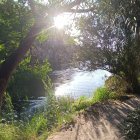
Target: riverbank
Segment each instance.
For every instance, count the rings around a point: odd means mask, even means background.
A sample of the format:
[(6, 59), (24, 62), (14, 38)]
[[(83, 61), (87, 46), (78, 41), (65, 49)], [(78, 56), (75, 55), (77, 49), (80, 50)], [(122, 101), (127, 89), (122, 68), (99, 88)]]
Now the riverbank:
[[(5, 140), (46, 140), (48, 137), (48, 140), (76, 140), (74, 139), (81, 140), (105, 140), (122, 139), (123, 137), (120, 132), (121, 132), (121, 126), (123, 121), (130, 112), (140, 106), (140, 98), (135, 96), (119, 95), (114, 92), (110, 92), (107, 88), (103, 87), (97, 89), (90, 98), (84, 96), (79, 98), (80, 99), (75, 100), (69, 97), (63, 97), (57, 98), (54, 94), (50, 92), (48, 96), (46, 104), (43, 112), (39, 109), (33, 116), (21, 116), (24, 118), (20, 120), (15, 118), (14, 119), (15, 114), (9, 110), (5, 117), (3, 116), (5, 120), (1, 119), (0, 126), (1, 131), (0, 132), (0, 139)], [(10, 114), (12, 116), (6, 116)]]
[(21, 119), (15, 118), (16, 114), (15, 113), (13, 109), (12, 111), (12, 105), (7, 102), (8, 106), (9, 105), (7, 109), (8, 113), (3, 114), (2, 118), (0, 120), (0, 129), (3, 131), (0, 131), (0, 139), (5, 140), (23, 140), (44, 140), (51, 134), (55, 131), (60, 130), (58, 129), (66, 123), (68, 123), (72, 121), (74, 116), (81, 111), (85, 110), (88, 107), (98, 102), (101, 102), (110, 99), (115, 98), (113, 99), (117, 98), (117, 94), (110, 92), (104, 87), (103, 88), (99, 88), (95, 93), (93, 93), (92, 97), (88, 98), (83, 96), (76, 100), (72, 98), (68, 97), (62, 97), (58, 98), (53, 94), (55, 93), (50, 92), (47, 99), (46, 104), (44, 107), (44, 110), (41, 111), (40, 109), (35, 112), (33, 116), (25, 114), (25, 117), (23, 114)]
[(106, 140), (124, 140), (124, 136), (121, 134), (123, 126), (123, 123), (128, 114), (138, 107), (140, 106), (140, 98), (135, 96), (112, 96), (112, 93), (108, 92), (105, 88), (99, 88), (95, 93), (93, 97), (91, 98), (82, 97), (77, 100), (73, 100), (68, 97), (55, 98), (55, 96), (49, 96), (48, 104), (45, 109), (44, 113), (36, 113), (32, 118), (28, 118), (24, 120), (17, 120), (13, 118), (10, 122), (5, 120), (1, 120), (0, 125), (0, 139), (5, 140), (46, 140), (49, 135), (48, 140)]
[(124, 121), (129, 113), (131, 113), (131, 112), (139, 107), (140, 107), (140, 97), (132, 96), (131, 95), (130, 99), (127, 98), (122, 101), (118, 100), (110, 100), (94, 104), (87, 108), (84, 112), (80, 113), (76, 117), (72, 124), (67, 125), (61, 129), (60, 130), (59, 132), (55, 133), (48, 138), (48, 140), (124, 140), (125, 138), (121, 132), (122, 132), (123, 125)]

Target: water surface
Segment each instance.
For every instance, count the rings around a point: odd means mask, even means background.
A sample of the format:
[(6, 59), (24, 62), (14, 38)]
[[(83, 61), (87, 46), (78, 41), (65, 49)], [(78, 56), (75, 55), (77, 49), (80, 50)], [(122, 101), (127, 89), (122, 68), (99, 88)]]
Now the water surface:
[[(58, 96), (71, 96), (75, 98), (77, 98), (84, 95), (89, 97), (97, 88), (103, 86), (105, 82), (105, 80), (112, 74), (107, 71), (99, 69), (95, 71), (82, 71), (75, 69), (75, 72), (73, 69), (73, 73), (70, 75), (71, 74), (66, 74), (71, 78), (66, 77), (65, 76), (65, 72), (64, 74), (61, 78), (64, 76), (64, 82), (60, 84), (57, 83), (55, 89), (55, 95)], [(67, 79), (66, 81), (65, 79), (65, 77)]]
[[(98, 87), (104, 86), (105, 80), (112, 74), (108, 72), (107, 71), (98, 69), (99, 70), (93, 71), (82, 71), (78, 69), (65, 69), (67, 70), (55, 71), (51, 74), (53, 75), (51, 75), (54, 86), (54, 90), (55, 94), (57, 97), (64, 96), (69, 96), (76, 99), (80, 97), (81, 96), (85, 96), (90, 97)], [(26, 114), (34, 113), (37, 110), (41, 110), (45, 106), (47, 99), (46, 97), (40, 97), (36, 100), (30, 100), (30, 103), (28, 108)]]

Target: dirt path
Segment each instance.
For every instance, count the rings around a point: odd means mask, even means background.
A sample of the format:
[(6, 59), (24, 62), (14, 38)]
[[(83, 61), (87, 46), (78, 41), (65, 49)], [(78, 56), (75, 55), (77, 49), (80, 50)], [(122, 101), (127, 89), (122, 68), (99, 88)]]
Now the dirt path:
[(124, 138), (122, 134), (121, 135), (122, 127), (122, 123), (126, 117), (128, 113), (129, 113), (136, 108), (140, 107), (140, 98), (134, 97), (130, 98), (132, 99), (128, 99), (124, 101), (109, 101), (102, 103), (98, 103), (88, 108), (85, 112), (81, 114), (75, 119), (77, 121), (73, 124), (69, 125), (69, 127), (67, 128), (62, 129), (61, 131), (54, 134), (47, 139), (50, 140), (124, 140)]

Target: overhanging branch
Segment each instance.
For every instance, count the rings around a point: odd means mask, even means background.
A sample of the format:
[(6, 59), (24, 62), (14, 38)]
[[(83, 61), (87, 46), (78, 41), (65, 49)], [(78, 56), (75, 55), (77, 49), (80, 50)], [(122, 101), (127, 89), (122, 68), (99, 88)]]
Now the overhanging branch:
[(64, 12), (79, 13), (84, 13), (91, 12), (96, 8), (92, 7), (88, 8), (84, 9), (85, 8), (81, 9), (79, 8), (73, 9), (74, 7), (79, 5), (79, 7), (81, 3), (86, 2), (86, 0), (77, 0), (68, 4), (66, 4), (55, 9), (53, 8), (54, 9), (49, 9), (47, 12), (49, 15), (56, 16)]
[(65, 12), (78, 13), (85, 13), (94, 11), (95, 8), (93, 6), (92, 8), (84, 9), (70, 9), (65, 11)]
[(72, 2), (63, 6), (63, 7), (60, 8), (65, 9), (63, 8), (67, 9), (70, 9), (77, 5), (79, 5), (84, 1), (86, 0), (76, 0)]

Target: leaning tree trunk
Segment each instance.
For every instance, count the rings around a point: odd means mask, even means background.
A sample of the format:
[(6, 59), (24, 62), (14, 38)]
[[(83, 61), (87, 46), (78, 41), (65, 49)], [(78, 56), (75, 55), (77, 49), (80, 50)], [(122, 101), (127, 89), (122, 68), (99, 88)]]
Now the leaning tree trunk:
[(12, 73), (16, 68), (17, 66), (21, 61), (24, 57), (27, 51), (29, 50), (33, 43), (36, 37), (40, 31), (42, 27), (37, 23), (35, 23), (30, 30), (26, 37), (21, 41), (17, 50), (13, 53), (1, 64), (0, 69), (0, 107), (2, 104), (2, 99), (8, 83), (10, 77)]

